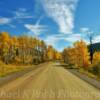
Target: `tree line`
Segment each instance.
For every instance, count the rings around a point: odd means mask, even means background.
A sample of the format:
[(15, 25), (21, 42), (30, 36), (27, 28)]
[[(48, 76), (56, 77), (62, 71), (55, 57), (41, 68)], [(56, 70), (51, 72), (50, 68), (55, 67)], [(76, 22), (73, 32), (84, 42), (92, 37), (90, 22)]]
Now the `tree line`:
[(47, 45), (46, 44), (43, 40), (38, 39), (34, 37), (30, 37), (25, 35), (21, 36), (10, 36), (8, 32), (1, 32), (0, 35), (0, 61), (4, 62), (5, 64), (9, 64), (13, 63), (16, 64), (36, 64), (47, 61), (52, 60), (56, 60), (61, 58), (61, 53), (60, 53), (57, 51), (50, 45), (49, 46)]
[(92, 72), (93, 73), (98, 74), (100, 78), (100, 51), (95, 51), (92, 55), (93, 56), (91, 60), (91, 52), (89, 49), (87, 44), (82, 40), (79, 41), (75, 42), (73, 45), (73, 47), (65, 48), (62, 53), (62, 57), (64, 62), (68, 64), (68, 66), (72, 67), (70, 66), (77, 68), (82, 68)]
[(72, 65), (85, 68), (89, 68), (89, 66), (96, 64), (98, 64), (100, 61), (100, 52), (98, 51), (93, 54), (93, 64), (91, 64), (91, 57), (90, 50), (88, 48), (87, 44), (82, 40), (78, 41), (73, 44), (73, 47), (66, 48), (62, 51), (64, 52), (59, 52), (50, 45), (48, 45), (42, 40), (38, 39), (34, 37), (30, 37), (25, 35), (19, 36), (10, 36), (8, 32), (0, 32), (0, 61), (4, 62), (6, 64), (12, 63), (27, 64), (31, 64), (43, 62), (53, 60), (62, 60), (66, 63), (70, 65)]
[[(87, 45), (83, 40), (81, 40), (76, 42), (73, 44), (73, 47), (65, 48), (62, 54), (64, 62), (69, 63), (67, 64), (74, 65), (80, 67), (85, 67), (83, 68), (88, 67), (91, 65), (91, 56), (90, 58), (91, 55)], [(93, 55), (93, 64), (99, 63), (100, 61), (100, 52), (98, 51), (96, 51)]]

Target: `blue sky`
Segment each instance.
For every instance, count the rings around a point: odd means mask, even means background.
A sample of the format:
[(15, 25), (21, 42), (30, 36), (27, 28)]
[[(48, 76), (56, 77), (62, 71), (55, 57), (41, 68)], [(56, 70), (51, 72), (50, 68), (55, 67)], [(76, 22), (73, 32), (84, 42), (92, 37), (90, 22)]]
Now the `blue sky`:
[(94, 38), (94, 42), (100, 42), (100, 0), (0, 0), (0, 31), (6, 31), (10, 33), (10, 35), (17, 35), (17, 36), (21, 35), (26, 34), (30, 36), (37, 37), (44, 40), (47, 44), (53, 45), (56, 49), (60, 51), (64, 49), (65, 47), (72, 46), (73, 42), (82, 39), (88, 43), (87, 33), (88, 34), (89, 33), (93, 34), (92, 33), (96, 34)]

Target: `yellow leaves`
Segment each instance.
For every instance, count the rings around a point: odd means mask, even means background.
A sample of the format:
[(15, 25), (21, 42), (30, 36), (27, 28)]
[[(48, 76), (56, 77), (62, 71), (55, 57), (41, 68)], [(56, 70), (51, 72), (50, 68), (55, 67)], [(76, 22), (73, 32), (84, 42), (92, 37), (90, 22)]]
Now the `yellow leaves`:
[(55, 59), (58, 60), (62, 60), (62, 54), (61, 53), (56, 51), (55, 54)]
[(41, 48), (45, 48), (46, 45), (43, 40), (39, 42), (41, 44), (39, 44)]
[(95, 52), (93, 58), (93, 64), (96, 64), (100, 62), (100, 52)]
[(9, 38), (9, 33), (5, 32), (2, 32), (1, 35), (1, 41), (4, 42), (9, 42), (10, 36)]
[(61, 60), (62, 58), (62, 54), (54, 49), (51, 45), (49, 45), (47, 51), (47, 56), (49, 60)]
[(100, 52), (95, 52), (94, 55), (94, 59), (98, 60), (99, 62), (100, 60)]
[[(25, 36), (25, 35), (17, 37), (15, 36), (10, 36), (9, 33), (5, 32), (2, 32), (0, 35), (0, 54), (1, 54), (0, 56), (1, 60), (8, 64), (10, 62), (15, 61), (20, 62), (27, 63), (27, 61), (32, 63), (35, 57), (37, 61), (38, 60), (43, 61), (50, 59), (50, 60), (59, 59), (61, 58), (61, 54), (56, 51), (52, 46), (48, 46), (48, 50), (47, 47), (47, 46), (44, 41), (36, 38)], [(10, 60), (9, 58), (10, 56)]]
[(75, 43), (75, 47), (77, 50), (78, 58), (81, 58), (79, 59), (80, 61), (81, 62), (83, 63), (82, 66), (85, 66), (89, 64), (89, 55), (87, 45), (85, 43), (85, 41), (84, 43), (81, 39), (81, 41), (79, 41)]
[(19, 46), (19, 44), (18, 37), (14, 36), (13, 38), (12, 36), (13, 42), (15, 47), (18, 48)]
[(9, 43), (9, 44), (11, 48), (14, 44), (14, 42), (12, 38), (10, 38)]
[(54, 58), (54, 52), (55, 52), (54, 48), (50, 45), (49, 44), (47, 51), (47, 56), (49, 60), (53, 60)]
[(74, 47), (73, 48), (69, 48), (65, 49), (63, 53), (65, 54), (63, 54), (65, 57), (65, 61), (66, 59), (67, 63), (77, 65), (80, 67), (88, 67), (89, 63), (89, 55), (87, 45), (85, 43), (85, 41), (84, 43), (81, 39), (81, 41), (78, 41), (74, 43)]
[(76, 64), (77, 63), (76, 60), (77, 60), (76, 49), (74, 48), (69, 48), (65, 49), (65, 55), (64, 53), (65, 59), (67, 62), (67, 63), (72, 64)]
[(35, 38), (31, 38), (31, 47), (35, 48), (37, 46), (38, 42), (39, 41)]
[(4, 54), (8, 52), (8, 49), (11, 47), (9, 46), (10, 38), (9, 33), (5, 32), (2, 32), (0, 38), (0, 45), (1, 43), (0, 48), (1, 50)]

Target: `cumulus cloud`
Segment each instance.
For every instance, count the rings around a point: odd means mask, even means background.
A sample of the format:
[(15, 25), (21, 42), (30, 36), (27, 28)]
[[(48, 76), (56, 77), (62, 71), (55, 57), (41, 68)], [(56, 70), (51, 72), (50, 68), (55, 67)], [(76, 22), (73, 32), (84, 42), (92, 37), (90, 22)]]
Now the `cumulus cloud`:
[(41, 2), (45, 11), (47, 15), (53, 19), (57, 24), (59, 27), (60, 32), (62, 33), (69, 34), (67, 33), (72, 33), (72, 31), (74, 27), (74, 16), (78, 1), (79, 0), (40, 0), (43, 2)]
[(0, 17), (0, 25), (8, 24), (12, 21), (10, 20), (12, 19), (4, 17)]

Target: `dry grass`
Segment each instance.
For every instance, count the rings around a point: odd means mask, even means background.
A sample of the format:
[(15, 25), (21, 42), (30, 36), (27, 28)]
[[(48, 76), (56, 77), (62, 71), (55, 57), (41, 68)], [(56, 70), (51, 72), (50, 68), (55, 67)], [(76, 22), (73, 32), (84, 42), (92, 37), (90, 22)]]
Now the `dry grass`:
[(23, 65), (16, 65), (12, 64), (11, 66), (11, 64), (7, 65), (2, 62), (0, 62), (0, 77), (3, 77), (9, 74), (20, 71), (24, 70), (30, 67), (32, 67), (32, 65), (29, 66), (25, 65), (27, 66)]
[(100, 78), (96, 75), (95, 75), (92, 73), (88, 71), (86, 71), (86, 70), (81, 68), (80, 70), (79, 68), (79, 72), (84, 74), (90, 77), (95, 79), (100, 80)]

